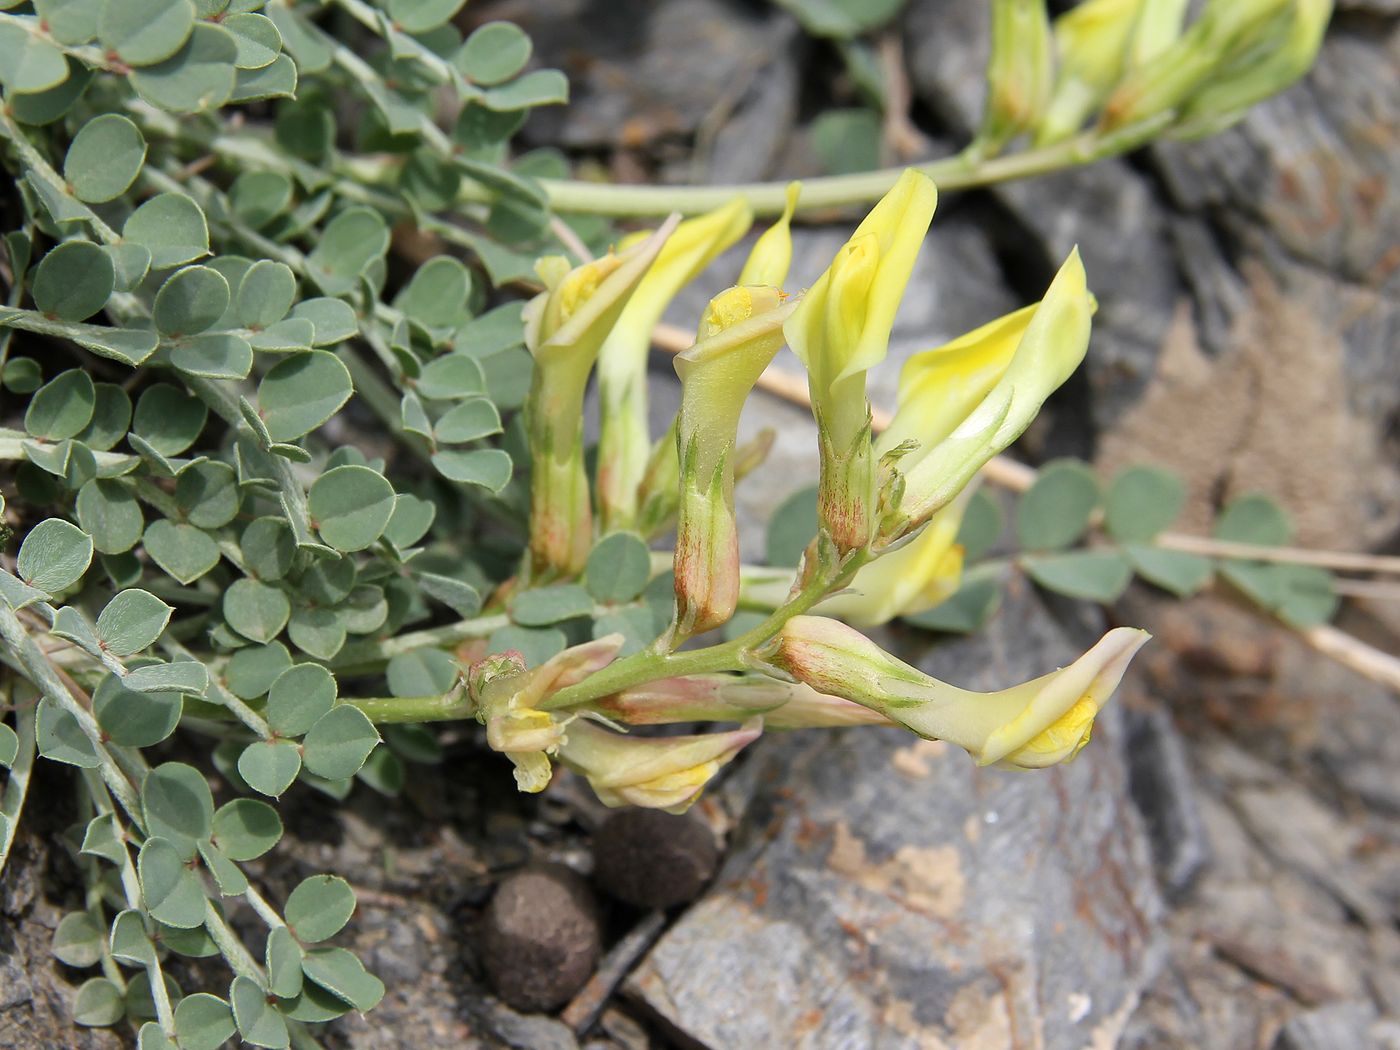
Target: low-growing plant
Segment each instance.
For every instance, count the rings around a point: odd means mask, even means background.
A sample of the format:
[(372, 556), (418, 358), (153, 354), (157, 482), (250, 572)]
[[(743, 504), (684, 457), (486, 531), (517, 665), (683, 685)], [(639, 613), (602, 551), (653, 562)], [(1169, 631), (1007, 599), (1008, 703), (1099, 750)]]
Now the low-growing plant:
[[(94, 974), (76, 995), (77, 1024), (136, 1026), (141, 1048), (313, 1045), (316, 1025), (377, 1004), (385, 988), (336, 937), (356, 906), (343, 872), (312, 876), (274, 902), (244, 873), (283, 833), (275, 801), (297, 782), (341, 799), (359, 783), (388, 795), (440, 751), (430, 723), (476, 719), (526, 791), (543, 790), (557, 762), (585, 777), (605, 803), (683, 809), (760, 732), (809, 726), (896, 725), (962, 746), (979, 762), (1032, 769), (1073, 758), (1146, 633), (1119, 627), (1069, 667), (997, 693), (974, 694), (927, 677), (857, 631), (899, 617), (938, 631), (973, 631), (994, 611), (1000, 581), (1016, 567), (1050, 590), (1111, 602), (1133, 576), (1184, 595), (1221, 576), (1287, 622), (1323, 623), (1337, 600), (1325, 571), (1237, 549), (1288, 542), (1287, 518), (1263, 498), (1245, 498), (1223, 512), (1215, 549), (1164, 534), (1183, 501), (1179, 482), (1160, 469), (1129, 469), (1103, 494), (1084, 464), (1050, 463), (1016, 506), (1014, 551), (991, 559), (1003, 512), (974, 482), (1083, 360), (1095, 305), (1080, 258), (1071, 253), (1040, 301), (906, 363), (894, 417), (874, 419), (866, 393), (942, 189), (1042, 173), (1224, 126), (1308, 70), (1331, 8), (1325, 0), (1213, 0), (1187, 25), (1179, 1), (1088, 0), (1051, 23), (1042, 0), (995, 0), (984, 126), (963, 154), (916, 168), (742, 187), (622, 187), (571, 181), (559, 154), (508, 148), (532, 108), (566, 101), (564, 75), (530, 66), (531, 41), (513, 24), (490, 21), (463, 37), (452, 21), (463, 0), (10, 0), (0, 4), (0, 132), (15, 191), (7, 202), (0, 366), (13, 429), (0, 431), (7, 519), (19, 544), (0, 575), (3, 690), (12, 725), (0, 721), (0, 864), (13, 841), (36, 755), (73, 767), (82, 819), (72, 842), (89, 894), (55, 932), (54, 955)], [(802, 359), (819, 436), (819, 484), (775, 513), (765, 566), (741, 566), (733, 490), (767, 448), (737, 441), (740, 409), (782, 345)], [(775, 217), (738, 273), (720, 278), (694, 341), (677, 356), (682, 406), (666, 434), (648, 430), (646, 366), (654, 329), (674, 296), (748, 231), (756, 215)], [(786, 290), (793, 218), (801, 210), (877, 202), (811, 288)], [(810, 27), (859, 49), (866, 5), (783, 0)], [(184, 991), (165, 972), (170, 955), (224, 958), (228, 982)], [(254, 958), (225, 915), (237, 899), (267, 925), (266, 952)], [(677, 737), (627, 732), (631, 726), (712, 722), (738, 727)], [(595, 375), (602, 422), (596, 450), (585, 448), (583, 399)], [(608, 219), (671, 215), (655, 229), (621, 234)], [(181, 727), (190, 761), (159, 760)]]

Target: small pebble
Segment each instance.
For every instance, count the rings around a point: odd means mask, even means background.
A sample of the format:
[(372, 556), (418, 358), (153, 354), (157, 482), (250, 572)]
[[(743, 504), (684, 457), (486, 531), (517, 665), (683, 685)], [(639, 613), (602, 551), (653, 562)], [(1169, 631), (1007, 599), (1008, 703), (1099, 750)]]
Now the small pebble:
[(601, 949), (597, 904), (586, 882), (566, 866), (541, 863), (519, 871), (502, 881), (484, 915), (482, 957), (489, 981), (502, 1000), (521, 1011), (548, 1011), (565, 1004), (584, 984), (595, 969)]
[(714, 874), (719, 857), (712, 832), (696, 817), (646, 809), (625, 809), (610, 815), (599, 827), (593, 837), (596, 881), (603, 890), (623, 902), (646, 908), (664, 909), (693, 900)]

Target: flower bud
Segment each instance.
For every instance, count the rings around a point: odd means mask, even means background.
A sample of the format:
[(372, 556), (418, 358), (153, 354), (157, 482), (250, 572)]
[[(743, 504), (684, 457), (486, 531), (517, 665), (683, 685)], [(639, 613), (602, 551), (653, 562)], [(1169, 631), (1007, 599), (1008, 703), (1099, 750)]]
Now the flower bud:
[(583, 465), (582, 408), (587, 379), (604, 341), (678, 222), (673, 216), (653, 235), (628, 249), (568, 271), (561, 259), (545, 259), (538, 269), (547, 289), (529, 302), (524, 311), (526, 345), (535, 358), (535, 368), (524, 412), (532, 464), (531, 487), (530, 553), (528, 571), (536, 578), (581, 571), (593, 542), (588, 484)]
[(676, 436), (680, 477), (675, 569), (676, 617), (671, 640), (677, 641), (727, 622), (737, 607), (739, 588), (739, 551), (733, 499), (735, 446), (741, 409), (755, 383), (783, 343), (783, 324), (797, 306), (774, 287), (735, 287), (712, 299), (699, 330), (699, 341), (674, 359), (683, 386)]
[(1036, 144), (1041, 145), (1059, 141), (1078, 132), (1124, 73), (1129, 54), (1129, 46), (1143, 6), (1143, 0), (1084, 0), (1055, 20), (1054, 35), (1057, 64), (1054, 91), (1043, 118), (1036, 130)]
[(787, 682), (765, 677), (718, 674), (662, 679), (639, 685), (593, 703), (592, 708), (607, 717), (633, 725), (673, 724), (700, 721), (740, 721), (761, 716), (765, 729), (829, 728), (857, 725), (891, 725), (889, 720), (875, 711), (836, 696), (819, 693), (804, 683)]
[(865, 372), (885, 357), (893, 321), (936, 206), (936, 188), (927, 176), (910, 168), (868, 214), (822, 276), (813, 285), (784, 327), (788, 342), (807, 368), (813, 412), (819, 428), (821, 467), (818, 502), (821, 525), (839, 553), (861, 549), (871, 541), (874, 512), (874, 467), (870, 438), (870, 412), (865, 393)]
[(751, 285), (782, 287), (787, 278), (792, 256), (791, 220), (798, 202), (802, 183), (794, 181), (788, 185), (786, 192), (786, 203), (780, 218), (758, 238), (744, 266), (737, 283), (742, 286)]
[(677, 293), (746, 232), (752, 221), (752, 211), (741, 197), (724, 206), (678, 225), (613, 328), (599, 354), (599, 390), (601, 426), (598, 450), (598, 504), (605, 532), (632, 527), (638, 507), (638, 491), (652, 445), (647, 424), (646, 364), (653, 330)]
[(1051, 96), (1053, 73), (1052, 39), (1045, 0), (991, 0), (991, 50), (986, 72), (987, 93), (982, 126), (971, 149), (974, 154), (983, 155), (996, 152), (1022, 132), (1031, 130), (1038, 124)]
[(1073, 664), (1031, 681), (998, 692), (978, 693), (946, 684), (889, 655), (854, 629), (831, 619), (800, 615), (791, 619), (764, 656), (775, 666), (817, 689), (867, 706), (928, 739), (946, 740), (968, 751), (979, 764), (1026, 769), (1042, 768), (1072, 759), (1089, 740), (1093, 720), (1116, 689), (1133, 655), (1150, 637), (1144, 630), (1114, 628)]
[(568, 739), (559, 750), (559, 761), (586, 778), (602, 803), (611, 807), (630, 805), (682, 813), (697, 801), (707, 784), (738, 752), (762, 733), (761, 723), (755, 719), (734, 731), (688, 736), (652, 738), (629, 737), (580, 720), (571, 728)]
[(1038, 413), (1044, 402), (1077, 368), (1087, 349), (1094, 302), (1087, 288), (1083, 266), (1076, 248), (1060, 269), (1040, 303), (997, 320), (945, 346), (911, 357), (901, 374), (898, 410), (890, 427), (881, 438), (880, 449), (891, 449), (905, 441), (917, 441), (917, 447), (899, 462), (906, 481), (901, 508), (911, 524), (921, 522), (960, 493), (983, 464), (1021, 435)]
[(613, 634), (559, 653), (538, 668), (527, 671), (521, 653), (514, 651), (491, 655), (471, 667), (467, 676), (469, 692), (476, 705), (476, 718), (486, 727), (488, 746), (509, 758), (515, 766), (515, 777), (519, 790), (532, 793), (544, 790), (552, 776), (548, 756), (557, 752), (565, 741), (572, 716), (558, 717), (537, 707), (540, 701), (556, 690), (575, 684), (610, 663), (620, 650), (625, 636)]

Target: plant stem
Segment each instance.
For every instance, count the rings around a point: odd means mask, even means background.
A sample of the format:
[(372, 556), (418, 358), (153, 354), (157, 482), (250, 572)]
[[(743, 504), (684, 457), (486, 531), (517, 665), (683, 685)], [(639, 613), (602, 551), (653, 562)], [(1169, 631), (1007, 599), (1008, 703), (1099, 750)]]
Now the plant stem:
[(510, 623), (507, 614), (497, 614), (459, 621), (455, 623), (400, 635), (380, 641), (365, 641), (346, 645), (328, 664), (329, 668), (339, 674), (350, 676), (375, 673), (393, 656), (428, 647), (448, 647), (470, 639), (486, 637)]
[(475, 706), (463, 691), (454, 690), (440, 696), (350, 698), (344, 701), (357, 708), (377, 725), (418, 723), (462, 720), (474, 716)]

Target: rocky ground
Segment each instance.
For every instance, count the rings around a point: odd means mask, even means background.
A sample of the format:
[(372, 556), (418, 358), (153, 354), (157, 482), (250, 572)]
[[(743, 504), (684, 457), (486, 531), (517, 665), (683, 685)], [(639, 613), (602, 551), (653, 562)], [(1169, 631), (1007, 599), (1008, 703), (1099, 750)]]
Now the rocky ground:
[[(1321, 1050), (1400, 1046), (1400, 698), (1339, 667), (1217, 594), (1178, 604), (1135, 590), (1108, 617), (1156, 633), (1092, 744), (1073, 766), (1030, 776), (975, 770), (960, 752), (869, 729), (766, 738), (697, 812), (724, 850), (715, 879), (695, 902), (663, 912), (620, 901), (617, 875), (596, 877), (597, 899), (569, 914), (603, 950), (598, 978), (561, 1011), (519, 1014), (485, 991), (484, 928), (504, 921), (487, 906), (500, 879), (532, 862), (561, 863), (587, 877), (602, 811), (565, 775), (539, 800), (514, 795), (506, 762), (482, 750), (471, 729), (450, 732), (443, 766), (418, 770), (392, 806), (361, 789), (342, 807), (304, 791), (286, 806), (289, 834), (261, 872), (274, 892), (315, 871), (341, 871), (361, 890), (355, 944), (391, 991), (373, 1016), (341, 1022), (325, 1040), (337, 1047), (701, 1048), (1163, 1048)], [(1109, 471), (1126, 462), (1162, 462), (1189, 478), (1195, 527), (1232, 493), (1267, 490), (1294, 513), (1302, 542), (1345, 549), (1396, 549), (1400, 499), (1400, 4), (1352, 0), (1341, 8), (1312, 77), (1217, 139), (1157, 146), (1120, 162), (943, 200), (893, 342), (895, 360), (1038, 296), (1069, 246), (1079, 244), (1101, 304), (1088, 364), (1028, 437), (1030, 455), (1084, 454)], [(622, 178), (747, 179), (813, 171), (807, 121), (846, 92), (832, 50), (803, 36), (786, 14), (737, 0), (673, 3), (507, 0), (471, 7), (471, 18), (515, 17), (575, 82), (575, 105), (526, 129), (535, 144), (558, 145)], [(64, 825), (62, 778), (48, 772), (0, 890), (0, 1047), (119, 1046), (114, 1034), (69, 1029), (63, 1004), (75, 976), (47, 957), (47, 941), (73, 883), (54, 837)], [(896, 642), (940, 677), (983, 689), (1025, 679), (1066, 661), (1103, 624), (1100, 612), (1051, 601), (1021, 585), (982, 635), (948, 644), (906, 632)], [(977, 115), (986, 5), (968, 0), (914, 0), (896, 28), (926, 156), (964, 140)], [(814, 460), (805, 412), (761, 398), (747, 426), (778, 425), (773, 459), (740, 495), (750, 533)], [(1393, 651), (1399, 607), (1351, 605), (1342, 614), (1348, 628)], [(794, 280), (811, 278), (845, 233), (812, 227), (800, 234)], [(873, 395), (888, 406), (897, 368), (885, 368)], [(691, 323), (703, 289), (677, 307), (677, 322)]]

